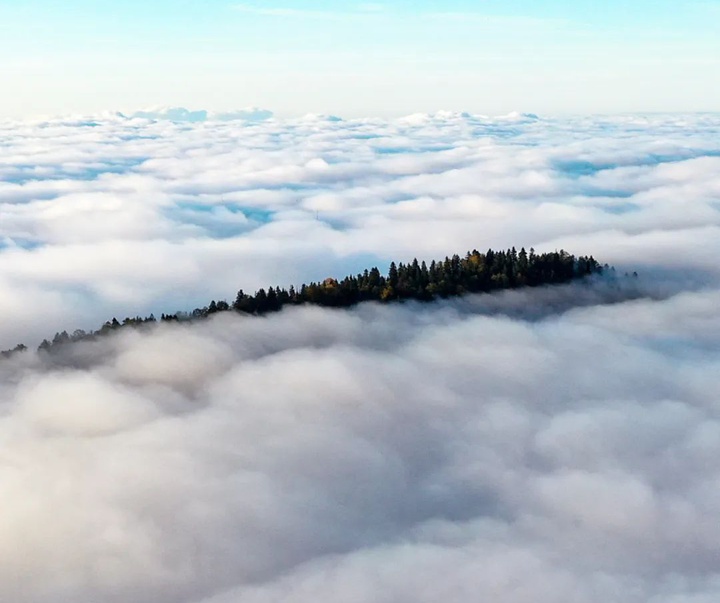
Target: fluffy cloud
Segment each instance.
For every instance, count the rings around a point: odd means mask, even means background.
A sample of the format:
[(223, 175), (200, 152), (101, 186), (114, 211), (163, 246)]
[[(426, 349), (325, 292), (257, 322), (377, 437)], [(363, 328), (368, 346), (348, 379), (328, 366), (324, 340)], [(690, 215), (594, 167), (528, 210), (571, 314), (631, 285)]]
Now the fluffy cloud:
[(433, 258), (478, 247), (534, 246), (538, 251), (563, 246), (576, 253), (590, 253), (622, 269), (671, 270), (700, 282), (717, 273), (720, 146), (716, 145), (720, 121), (710, 115), (557, 119), (517, 114), (497, 118), (446, 111), (396, 120), (344, 120), (316, 115), (294, 120), (256, 121), (263, 111), (239, 111), (230, 122), (203, 112), (203, 121), (190, 119), (192, 111), (174, 109), (154, 111), (152, 120), (125, 117), (119, 114), (28, 122), (5, 122), (0, 127), (3, 148), (0, 160), (0, 311), (9, 319), (0, 326), (0, 342), (9, 347), (25, 337), (30, 344), (57, 330), (94, 327), (114, 314), (160, 313), (208, 302), (208, 297), (231, 298), (237, 289), (298, 282), (359, 270), (374, 262), (384, 268), (391, 259)]
[(32, 603), (52, 600), (221, 603), (240, 601), (473, 601), (479, 598), (515, 601), (706, 601), (718, 595), (716, 558), (718, 498), (715, 459), (720, 452), (720, 412), (711, 393), (718, 390), (720, 325), (715, 311), (720, 293), (704, 291), (655, 300), (641, 289), (618, 291), (599, 285), (482, 296), (431, 305), (365, 306), (349, 311), (293, 309), (263, 320), (229, 316), (190, 326), (162, 326), (149, 333), (128, 332), (47, 360), (30, 354), (4, 363), (1, 432), (3, 443), (0, 537), (0, 597)]
[[(252, 107), (224, 112), (217, 112), (202, 110), (189, 110), (183, 107), (155, 107), (134, 112), (129, 115), (130, 118), (137, 118), (155, 120), (167, 120), (175, 122), (191, 122), (191, 123), (208, 121), (233, 121), (237, 120), (252, 121), (261, 121), (272, 118), (273, 112), (255, 107)], [(125, 117), (121, 113), (120, 117)]]
[(695, 603), (718, 600), (720, 584), (716, 561), (720, 500), (715, 459), (720, 455), (720, 318), (719, 118), (710, 115), (553, 119), (517, 114), (499, 118), (442, 112), (396, 120), (346, 120), (314, 115), (295, 120), (233, 120), (111, 115), (0, 124), (0, 334), (6, 348), (22, 340), (31, 345), (59, 329), (95, 328), (108, 317), (175, 311), (269, 284), (289, 285), (416, 257), (427, 260), (473, 248), (523, 246), (548, 251), (560, 247), (642, 273), (639, 279), (463, 298), (431, 305), (363, 306), (345, 312), (299, 307), (261, 319), (222, 315), (208, 322), (127, 332), (47, 357), (30, 352), (0, 363), (0, 599), (38, 603), (62, 600), (207, 603), (437, 601)]

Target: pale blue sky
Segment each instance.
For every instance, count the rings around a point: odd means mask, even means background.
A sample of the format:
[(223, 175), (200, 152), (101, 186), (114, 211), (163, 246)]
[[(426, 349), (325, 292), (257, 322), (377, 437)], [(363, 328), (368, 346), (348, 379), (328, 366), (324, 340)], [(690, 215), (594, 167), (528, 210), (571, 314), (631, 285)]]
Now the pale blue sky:
[(615, 0), (444, 0), (403, 0), (380, 2), (279, 1), (168, 0), (0, 0), (0, 115), (128, 110), (159, 104), (222, 110), (256, 104), (286, 116), (321, 111), (347, 116), (376, 115), (384, 116), (447, 109), (495, 114), (518, 110), (538, 113), (720, 110), (720, 0)]

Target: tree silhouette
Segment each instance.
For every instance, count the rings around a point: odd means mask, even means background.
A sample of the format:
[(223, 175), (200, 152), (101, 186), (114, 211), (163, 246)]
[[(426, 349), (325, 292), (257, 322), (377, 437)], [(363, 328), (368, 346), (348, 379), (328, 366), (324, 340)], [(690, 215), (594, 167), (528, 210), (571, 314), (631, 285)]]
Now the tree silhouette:
[[(287, 305), (309, 304), (330, 307), (349, 307), (362, 302), (372, 301), (386, 303), (413, 300), (428, 302), (436, 299), (517, 287), (560, 284), (608, 271), (614, 275), (614, 269), (606, 265), (602, 266), (591, 256), (576, 257), (563, 250), (539, 254), (531, 247), (528, 254), (523, 246), (519, 252), (513, 247), (505, 251), (488, 249), (485, 253), (470, 251), (462, 257), (455, 255), (427, 263), (416, 258), (406, 264), (391, 262), (386, 278), (376, 266), (339, 280), (332, 278), (301, 285), (297, 290), (293, 285), (287, 290), (278, 286), (259, 289), (253, 296), (240, 289), (232, 303), (212, 300), (207, 306), (187, 312), (161, 313), (161, 323), (204, 319), (216, 313), (231, 311), (251, 315), (262, 315), (280, 310)], [(148, 318), (125, 318), (121, 324), (115, 317), (105, 323), (96, 331), (87, 333), (77, 329), (71, 336), (65, 331), (56, 333), (52, 341), (44, 340), (37, 349), (42, 352), (51, 353), (72, 342), (90, 340), (107, 335), (121, 328), (142, 328), (157, 321), (152, 313)], [(20, 344), (14, 348), (0, 353), (4, 358), (23, 351), (26, 347)]]

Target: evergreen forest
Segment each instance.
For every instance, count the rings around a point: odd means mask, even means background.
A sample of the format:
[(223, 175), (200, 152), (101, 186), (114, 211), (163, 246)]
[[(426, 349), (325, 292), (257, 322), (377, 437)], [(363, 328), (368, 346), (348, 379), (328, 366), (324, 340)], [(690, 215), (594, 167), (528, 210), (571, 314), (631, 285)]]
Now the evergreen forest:
[[(260, 316), (279, 311), (284, 307), (308, 304), (336, 308), (344, 308), (371, 301), (386, 303), (414, 300), (424, 302), (476, 293), (492, 292), (497, 290), (560, 284), (602, 273), (608, 266), (602, 266), (591, 256), (576, 257), (563, 250), (538, 254), (531, 248), (528, 253), (523, 247), (519, 252), (514, 247), (505, 251), (469, 252), (463, 257), (456, 255), (428, 264), (415, 259), (407, 263), (391, 263), (387, 275), (382, 275), (376, 266), (353, 276), (347, 276), (341, 280), (331, 278), (287, 289), (278, 287), (261, 288), (251, 295), (240, 289), (232, 302), (212, 300), (208, 305), (188, 312), (163, 313), (159, 320), (163, 322), (203, 320), (219, 312), (234, 312), (247, 315)], [(95, 331), (76, 330), (71, 334), (66, 331), (56, 333), (52, 340), (44, 339), (37, 350), (44, 353), (52, 353), (72, 342), (93, 340), (124, 328), (135, 328), (158, 322), (152, 314), (148, 317), (126, 318), (122, 321), (112, 318)], [(4, 358), (28, 350), (23, 343), (12, 349), (0, 352)]]

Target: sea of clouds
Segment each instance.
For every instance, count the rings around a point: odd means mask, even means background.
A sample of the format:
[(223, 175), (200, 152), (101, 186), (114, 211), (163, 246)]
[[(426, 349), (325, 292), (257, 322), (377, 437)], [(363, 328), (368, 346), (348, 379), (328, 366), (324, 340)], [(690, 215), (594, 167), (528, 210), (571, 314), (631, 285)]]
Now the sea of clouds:
[(498, 118), (447, 112), (392, 120), (347, 120), (319, 115), (283, 121), (258, 108), (223, 114), (160, 108), (136, 113), (0, 123), (0, 347), (36, 343), (60, 329), (96, 328), (107, 318), (177, 311), (268, 285), (289, 286), (399, 261), (511, 246), (589, 254), (641, 277), (462, 298), (433, 304), (363, 305), (349, 311), (297, 307), (262, 319), (224, 314), (202, 323), (159, 326), (73, 346), (51, 358), (31, 352), (0, 362), (0, 600), (28, 603), (73, 602), (193, 603), (501, 601), (511, 603), (715, 603), (720, 597), (720, 165), (720, 115), (547, 118), (517, 113)]

